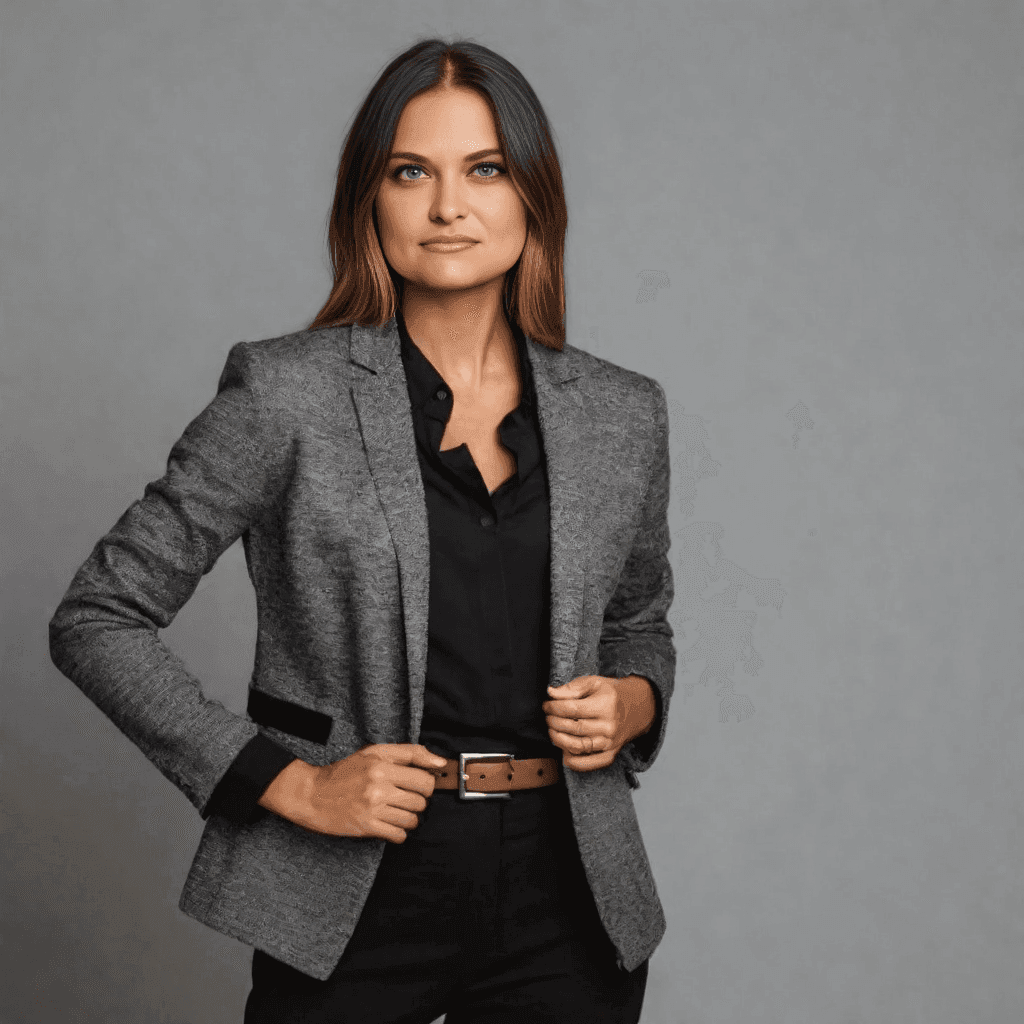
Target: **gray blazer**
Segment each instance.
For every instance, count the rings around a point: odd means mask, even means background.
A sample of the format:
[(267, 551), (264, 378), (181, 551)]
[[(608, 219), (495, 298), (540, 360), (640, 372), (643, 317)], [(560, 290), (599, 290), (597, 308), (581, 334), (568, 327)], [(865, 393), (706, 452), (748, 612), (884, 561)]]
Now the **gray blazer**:
[[(230, 350), (215, 399), (189, 424), (170, 452), (166, 475), (146, 487), (79, 569), (49, 625), (53, 661), (200, 811), (241, 749), (261, 729), (312, 765), (331, 763), (370, 743), (417, 743), (423, 708), (428, 636), (429, 543), (426, 508), (395, 318), (380, 327), (331, 328), (236, 344)], [(625, 968), (632, 971), (655, 950), (667, 928), (630, 793), (663, 745), (677, 657), (666, 614), (675, 593), (670, 565), (668, 417), (664, 389), (652, 378), (614, 365), (567, 343), (560, 353), (527, 339), (550, 483), (551, 677), (556, 686), (580, 675), (645, 675), (660, 692), (663, 714), (649, 757), (630, 742), (604, 770), (564, 771), (581, 858), (601, 918)], [(387, 843), (381, 839), (325, 836), (269, 812), (249, 825), (210, 815), (179, 901), (182, 912), (323, 981), (337, 965), (359, 917)], [(325, 744), (262, 725), (208, 698), (185, 664), (158, 638), (224, 551), (241, 536), (257, 599), (258, 632), (251, 688), (319, 713), (330, 727)]]

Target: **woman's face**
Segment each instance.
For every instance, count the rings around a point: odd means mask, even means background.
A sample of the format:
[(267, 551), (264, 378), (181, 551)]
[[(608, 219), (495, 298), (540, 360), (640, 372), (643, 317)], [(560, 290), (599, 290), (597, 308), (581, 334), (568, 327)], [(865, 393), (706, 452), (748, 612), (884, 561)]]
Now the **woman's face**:
[[(490, 109), (480, 94), (465, 88), (440, 88), (423, 93), (409, 101), (401, 114), (385, 176), (375, 201), (381, 244), (388, 263), (405, 281), (429, 290), (453, 291), (476, 287), (502, 277), (517, 262), (526, 241), (526, 207), (507, 175)], [(452, 246), (431, 241), (459, 235), (471, 241)]]

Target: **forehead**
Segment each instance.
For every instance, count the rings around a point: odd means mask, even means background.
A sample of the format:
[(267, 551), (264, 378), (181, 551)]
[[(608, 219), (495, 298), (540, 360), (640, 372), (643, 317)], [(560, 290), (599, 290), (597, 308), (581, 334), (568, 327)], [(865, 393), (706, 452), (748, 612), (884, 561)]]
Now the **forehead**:
[(393, 146), (394, 150), (414, 150), (422, 153), (428, 150), (450, 150), (471, 152), (485, 148), (498, 146), (497, 130), (489, 107), (483, 97), (473, 90), (464, 88), (438, 88), (416, 96), (406, 104), (398, 123)]

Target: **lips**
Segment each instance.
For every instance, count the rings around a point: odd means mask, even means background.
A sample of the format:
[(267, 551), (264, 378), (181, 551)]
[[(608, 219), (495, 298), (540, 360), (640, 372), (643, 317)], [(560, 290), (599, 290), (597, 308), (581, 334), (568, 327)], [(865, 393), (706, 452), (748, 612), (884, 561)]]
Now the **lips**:
[(451, 253), (467, 249), (478, 243), (473, 240), (457, 241), (446, 240), (440, 241), (422, 243), (422, 246), (430, 251), (442, 253)]

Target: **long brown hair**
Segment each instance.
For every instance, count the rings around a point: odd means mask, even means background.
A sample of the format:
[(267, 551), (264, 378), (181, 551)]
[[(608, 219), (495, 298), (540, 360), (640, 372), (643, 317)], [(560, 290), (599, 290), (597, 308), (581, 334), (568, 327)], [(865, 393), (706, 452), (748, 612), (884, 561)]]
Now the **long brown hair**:
[(474, 41), (429, 39), (418, 42), (394, 59), (381, 73), (360, 108), (343, 145), (327, 234), (334, 279), (329, 298), (308, 328), (359, 324), (380, 326), (395, 314), (401, 302), (402, 280), (387, 263), (380, 245), (374, 202), (385, 173), (399, 119), (409, 99), (439, 85), (471, 88), (483, 97), (491, 109), (509, 177), (527, 210), (527, 238), (522, 254), (505, 279), (503, 298), (505, 312), (529, 337), (560, 352), (565, 340), (564, 249), (567, 215), (561, 171), (549, 124), (538, 98), (522, 74), (506, 59)]

